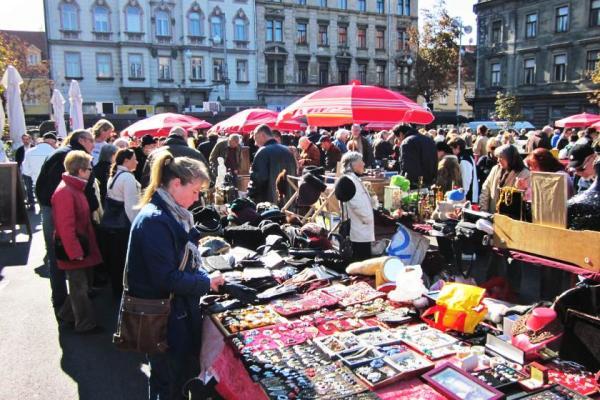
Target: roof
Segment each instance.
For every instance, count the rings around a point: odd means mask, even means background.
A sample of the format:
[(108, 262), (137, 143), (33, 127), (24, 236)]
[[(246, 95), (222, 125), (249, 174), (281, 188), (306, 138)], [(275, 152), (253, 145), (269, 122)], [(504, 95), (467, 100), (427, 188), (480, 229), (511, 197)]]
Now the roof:
[(47, 41), (47, 37), (45, 32), (37, 31), (24, 31), (4, 30), (0, 30), (0, 32), (15, 36), (28, 43), (35, 46), (41, 50), (42, 54), (42, 60), (47, 60), (48, 56)]

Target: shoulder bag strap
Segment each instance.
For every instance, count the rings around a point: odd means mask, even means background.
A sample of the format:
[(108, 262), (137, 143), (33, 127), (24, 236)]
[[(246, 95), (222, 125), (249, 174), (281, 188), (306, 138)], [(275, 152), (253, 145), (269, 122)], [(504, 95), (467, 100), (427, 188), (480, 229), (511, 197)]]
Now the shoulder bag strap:
[(109, 189), (112, 189), (117, 179), (121, 174), (126, 173), (132, 173), (129, 171), (121, 171), (115, 175), (112, 181), (110, 187), (109, 185)]

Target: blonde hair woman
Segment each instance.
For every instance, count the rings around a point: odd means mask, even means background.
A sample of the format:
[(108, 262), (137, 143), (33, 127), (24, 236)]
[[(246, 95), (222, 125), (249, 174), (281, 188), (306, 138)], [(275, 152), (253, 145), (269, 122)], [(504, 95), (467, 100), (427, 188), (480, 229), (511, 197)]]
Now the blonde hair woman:
[[(188, 208), (198, 200), (200, 192), (211, 182), (203, 162), (186, 157), (174, 157), (168, 152), (164, 152), (153, 161), (149, 186), (145, 190), (139, 205), (141, 209), (132, 224), (126, 264), (126, 272), (129, 296), (150, 299), (167, 299), (173, 294), (167, 332), (169, 349), (166, 354), (148, 355), (151, 368), (149, 383), (150, 398), (177, 398), (181, 395), (183, 384), (199, 372), (200, 333), (202, 319), (199, 306), (200, 298), (212, 289), (216, 291), (223, 282), (223, 278), (219, 273), (209, 276), (202, 270), (198, 246), (200, 232), (195, 228), (192, 215)], [(188, 260), (180, 269), (185, 256)]]

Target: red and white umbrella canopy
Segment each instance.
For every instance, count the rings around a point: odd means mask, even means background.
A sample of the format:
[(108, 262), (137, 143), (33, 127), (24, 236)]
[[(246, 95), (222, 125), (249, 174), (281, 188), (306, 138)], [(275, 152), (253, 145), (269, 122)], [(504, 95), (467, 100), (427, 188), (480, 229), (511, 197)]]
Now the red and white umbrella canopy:
[(253, 131), (257, 127), (263, 124), (267, 125), (271, 128), (286, 131), (293, 131), (304, 130), (307, 124), (294, 120), (277, 122), (278, 113), (272, 110), (259, 108), (253, 108), (240, 111), (227, 119), (215, 124), (211, 129), (211, 131), (228, 134), (237, 133), (247, 134)]
[(356, 123), (361, 124), (374, 123), (381, 124), (385, 123), (394, 124), (404, 122), (424, 125), (429, 124), (434, 120), (433, 113), (401, 94), (381, 87), (362, 85), (357, 80), (349, 85), (332, 86), (311, 93), (298, 100), (289, 106), (280, 113), (278, 121), (286, 121), (299, 118), (306, 117), (308, 124), (321, 127), (332, 127)]
[(171, 113), (161, 113), (136, 122), (125, 129), (122, 133), (122, 135), (140, 137), (147, 134), (154, 136), (168, 136), (171, 129), (178, 126), (186, 130), (193, 129), (205, 129), (209, 128), (213, 125), (196, 117), (186, 115)]
[(595, 123), (600, 122), (600, 115), (593, 114), (587, 113), (583, 113), (570, 116), (556, 121), (554, 125), (557, 127), (571, 128), (572, 127), (580, 127), (582, 128), (587, 127)]

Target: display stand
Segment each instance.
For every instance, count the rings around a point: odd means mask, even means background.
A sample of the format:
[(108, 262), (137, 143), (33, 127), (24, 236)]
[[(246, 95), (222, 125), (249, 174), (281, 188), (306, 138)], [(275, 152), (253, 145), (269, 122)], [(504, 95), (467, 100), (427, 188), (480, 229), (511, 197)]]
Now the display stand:
[[(282, 211), (287, 214), (292, 215), (300, 219), (301, 223), (304, 224), (308, 222), (314, 222), (323, 212), (328, 210), (328, 205), (333, 200), (335, 200), (334, 190), (327, 189), (322, 193), (320, 195), (319, 199), (314, 204), (310, 206), (308, 211), (304, 216), (297, 213), (290, 211), (290, 209), (295, 203), (299, 195), (298, 186), (299, 188), (299, 183), (302, 178), (293, 176), (287, 176), (287, 181), (294, 193), (287, 203), (282, 207)], [(329, 210), (330, 212), (335, 210)]]
[(7, 230), (11, 231), (11, 243), (16, 243), (16, 236), (19, 225), (26, 225), (29, 241), (32, 239), (32, 232), (31, 227), (25, 206), (25, 195), (20, 174), (17, 163), (12, 162), (0, 163), (0, 187), (4, 188), (0, 192), (0, 230)]

